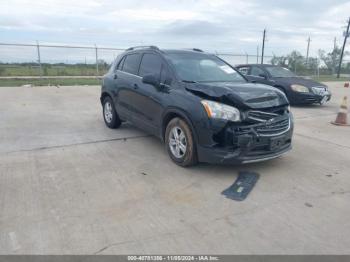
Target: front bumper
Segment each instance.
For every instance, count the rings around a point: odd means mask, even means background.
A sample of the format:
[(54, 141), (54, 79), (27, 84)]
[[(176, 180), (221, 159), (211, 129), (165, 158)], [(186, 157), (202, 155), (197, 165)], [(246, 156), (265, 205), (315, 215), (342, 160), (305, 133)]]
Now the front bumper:
[(312, 92), (306, 93), (293, 92), (289, 97), (289, 99), (290, 103), (295, 104), (309, 104), (322, 103), (326, 102), (330, 100), (332, 95), (328, 90), (327, 92), (326, 92), (322, 94), (316, 94)]
[(226, 126), (220, 135), (223, 136), (222, 143), (219, 145), (209, 146), (197, 145), (198, 158), (200, 162), (228, 164), (239, 164), (263, 161), (275, 158), (280, 156), (291, 150), (292, 146), (293, 121), (291, 116), (288, 118), (289, 122), (289, 127), (282, 132), (271, 133), (271, 134), (266, 133), (262, 134), (257, 131), (262, 124), (241, 127), (233, 126)]

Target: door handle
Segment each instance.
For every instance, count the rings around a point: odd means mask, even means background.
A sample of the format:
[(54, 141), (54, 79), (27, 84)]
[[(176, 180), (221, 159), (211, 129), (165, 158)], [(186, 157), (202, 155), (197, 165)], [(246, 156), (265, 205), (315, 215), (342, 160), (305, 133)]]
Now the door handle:
[(138, 89), (139, 88), (138, 84), (135, 83), (133, 87), (135, 88), (133, 89)]
[(118, 78), (117, 74), (114, 74), (113, 78), (116, 79)]

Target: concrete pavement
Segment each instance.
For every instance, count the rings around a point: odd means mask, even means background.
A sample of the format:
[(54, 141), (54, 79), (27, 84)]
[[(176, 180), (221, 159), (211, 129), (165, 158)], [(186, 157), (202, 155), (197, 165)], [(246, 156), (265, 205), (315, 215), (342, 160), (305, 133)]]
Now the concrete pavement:
[[(280, 158), (266, 162), (239, 166), (223, 166), (202, 164), (192, 168), (181, 168), (172, 163), (160, 141), (127, 124), (116, 130), (107, 129), (103, 122), (99, 100), (99, 87), (20, 87), (0, 87), (0, 254), (190, 254), (350, 254), (350, 127), (340, 127), (329, 124), (335, 118), (342, 96), (350, 93), (350, 89), (343, 88), (343, 82), (329, 84), (334, 95), (332, 101), (324, 106), (292, 107), (296, 123), (292, 152)], [(251, 170), (261, 173), (260, 179), (246, 201), (238, 202), (227, 199), (219, 193), (233, 183), (239, 170)]]

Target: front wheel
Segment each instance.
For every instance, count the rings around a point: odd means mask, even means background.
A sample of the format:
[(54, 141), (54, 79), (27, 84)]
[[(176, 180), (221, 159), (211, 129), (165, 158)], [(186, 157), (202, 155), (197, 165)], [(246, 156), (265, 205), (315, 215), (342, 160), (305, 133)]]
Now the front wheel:
[(113, 129), (117, 128), (121, 125), (121, 121), (115, 109), (114, 104), (112, 100), (108, 95), (103, 101), (103, 115), (105, 123), (108, 127)]
[(168, 153), (172, 160), (177, 164), (184, 167), (195, 165), (197, 162), (196, 147), (191, 129), (185, 121), (179, 118), (174, 118), (168, 123), (165, 134), (165, 145)]

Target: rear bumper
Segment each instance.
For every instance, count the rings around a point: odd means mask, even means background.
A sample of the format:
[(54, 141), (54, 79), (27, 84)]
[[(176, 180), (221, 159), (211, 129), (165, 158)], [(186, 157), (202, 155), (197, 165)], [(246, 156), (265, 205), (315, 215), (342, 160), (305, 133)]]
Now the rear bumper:
[[(275, 135), (263, 136), (260, 135), (253, 129), (249, 132), (242, 134), (237, 133), (234, 128), (227, 127), (222, 135), (225, 136), (225, 140), (224, 145), (205, 146), (197, 145), (198, 160), (201, 162), (221, 164), (240, 164), (264, 161), (279, 157), (292, 149), (292, 145), (293, 123), (291, 118), (290, 121), (290, 128), (284, 132)], [(276, 146), (276, 141), (279, 144)]]

